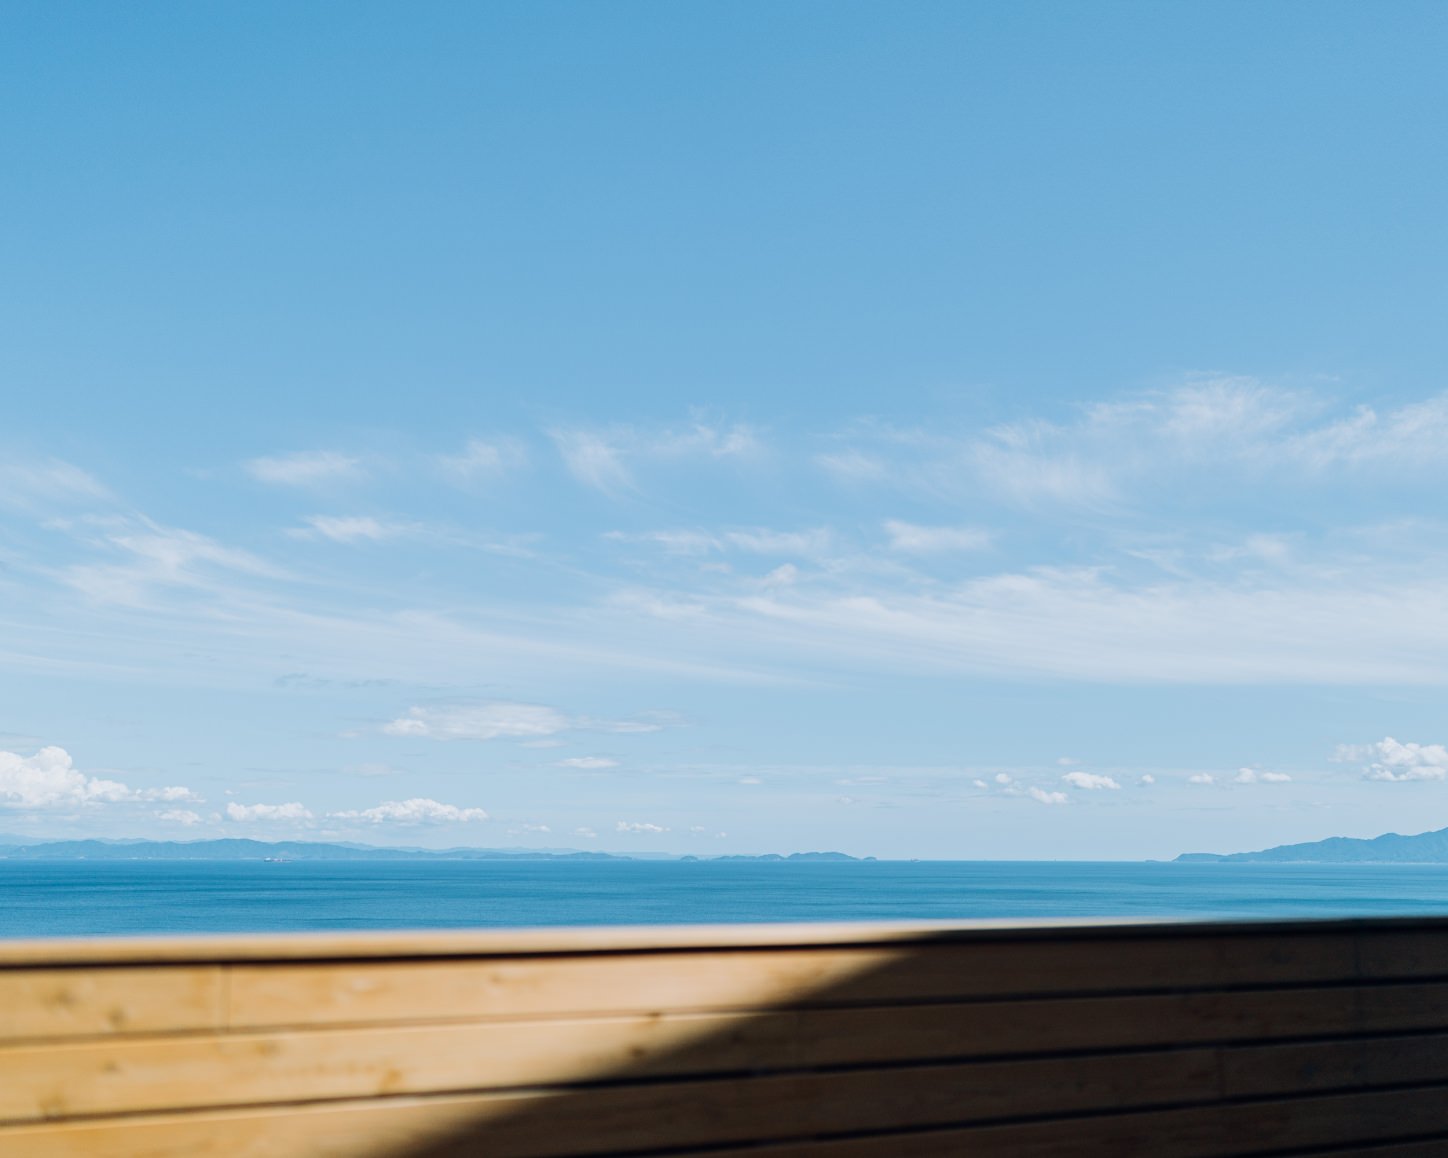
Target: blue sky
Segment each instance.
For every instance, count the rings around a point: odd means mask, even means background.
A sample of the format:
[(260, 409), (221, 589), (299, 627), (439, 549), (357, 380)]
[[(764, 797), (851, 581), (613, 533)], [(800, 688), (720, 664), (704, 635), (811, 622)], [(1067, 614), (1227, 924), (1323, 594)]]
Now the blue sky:
[(206, 837), (220, 835), (717, 853), (823, 848), (883, 856), (1139, 858), (1448, 825), (1447, 292), (1447, 10), (1436, 4), (536, 3), (8, 5), (0, 19), (0, 264), (0, 834)]

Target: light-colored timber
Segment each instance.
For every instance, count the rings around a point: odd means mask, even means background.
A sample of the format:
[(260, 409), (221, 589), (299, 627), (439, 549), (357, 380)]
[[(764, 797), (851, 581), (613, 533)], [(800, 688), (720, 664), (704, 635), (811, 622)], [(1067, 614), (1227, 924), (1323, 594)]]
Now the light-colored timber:
[(1448, 920), (1198, 924), (1096, 922), (712, 927), (62, 942), (0, 943), (0, 1155), (43, 1158), (262, 1156), (558, 1158), (710, 1153), (717, 1158), (1007, 1158), (1322, 1154), (1322, 1158), (1448, 1158)]

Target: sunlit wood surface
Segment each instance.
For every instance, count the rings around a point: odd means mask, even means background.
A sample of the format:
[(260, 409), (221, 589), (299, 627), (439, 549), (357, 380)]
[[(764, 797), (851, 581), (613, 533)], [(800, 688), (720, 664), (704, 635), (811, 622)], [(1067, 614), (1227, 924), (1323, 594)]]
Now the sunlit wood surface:
[(493, 1156), (714, 1154), (720, 1158), (895, 1158), (915, 1156), (1330, 1155), (1394, 1158), (1448, 1157), (1448, 921), (1395, 921), (1205, 925), (1021, 924), (710, 927), (26, 943), (0, 943), (0, 1155), (177, 1158), (194, 1155)]

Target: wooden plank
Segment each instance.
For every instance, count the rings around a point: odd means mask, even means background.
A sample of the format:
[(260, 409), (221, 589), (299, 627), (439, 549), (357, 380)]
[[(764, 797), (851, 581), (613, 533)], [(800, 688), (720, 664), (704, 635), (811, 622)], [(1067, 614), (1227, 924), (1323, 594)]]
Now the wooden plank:
[[(218, 967), (28, 970), (0, 972), (0, 1041), (216, 1028), (224, 1021), (238, 1029), (277, 1024), (357, 1024), (638, 1010), (737, 1008), (822, 1004), (845, 997), (889, 1000), (922, 974), (938, 975), (939, 969), (894, 963), (885, 953), (772, 954), (766, 959), (720, 955), (465, 963), (360, 964), (356, 966), (246, 967), (226, 972), (232, 993), (224, 1017), (219, 1011), (224, 985)], [(1403, 984), (1331, 989), (1165, 995), (1140, 1006), (1098, 1004), (1119, 999), (1085, 998), (1069, 1006), (1050, 1001), (951, 1013), (948, 1032), (1008, 1043), (1034, 1029), (1042, 1048), (1050, 1048), (1054, 1026), (1079, 1019), (1100, 1026), (1103, 1046), (1161, 1040), (1135, 1031), (1167, 1022), (1187, 1041), (1264, 1032), (1261, 1026), (1296, 1020), (1298, 1033), (1330, 1032), (1345, 1024), (1344, 1005), (1356, 1002), (1362, 1030), (1448, 1024), (1448, 987)]]
[(431, 1019), (588, 1014), (891, 1003), (1054, 993), (1171, 990), (1225, 986), (1320, 983), (1352, 980), (1356, 967), (1353, 941), (1343, 936), (1319, 936), (1278, 943), (1258, 938), (1202, 939), (930, 946), (910, 948), (819, 949), (486, 960), (308, 965), (236, 965), (229, 970), (228, 1023), (235, 1028), (366, 1023)]
[(1391, 928), (1362, 933), (1359, 938), (1359, 974), (1366, 979), (1448, 976), (1448, 930), (1436, 928), (1429, 930), (1403, 930)]
[(1226, 1049), (1221, 1050), (1221, 1093), (1226, 1098), (1307, 1092), (1330, 1089), (1360, 1089), (1378, 1086), (1448, 1082), (1448, 1033)]
[[(39, 1158), (258, 1158), (297, 1154), (327, 1158), (525, 1158), (608, 1154), (610, 1144), (599, 1137), (610, 1122), (592, 1116), (597, 1107), (580, 1094), (526, 1098), (478, 1096), (340, 1103), (279, 1112), (269, 1109), (95, 1120), (0, 1129), (0, 1152)], [(899, 1133), (832, 1140), (812, 1139), (712, 1151), (713, 1158), (1167, 1158), (1222, 1158), (1336, 1144), (1341, 1153), (1448, 1130), (1448, 1087), (1427, 1088), (1054, 1120), (1031, 1123)], [(714, 1112), (715, 1107), (679, 1100), (671, 1113), (696, 1118)], [(548, 1120), (552, 1137), (523, 1137), (531, 1123)], [(1409, 1158), (1389, 1152), (1383, 1158)]]
[[(1189, 935), (1209, 926), (1171, 922), (1086, 919), (1022, 920), (833, 922), (583, 927), (450, 931), (421, 929), (381, 933), (326, 933), (88, 938), (37, 940), (0, 940), (0, 968), (89, 965), (386, 959), (405, 957), (465, 958), (623, 952), (926, 943), (1069, 938), (1078, 934), (1090, 936), (1138, 935), (1144, 930), (1167, 929)], [(1252, 925), (1253, 932), (1266, 933), (1267, 925)]]
[[(1422, 1088), (1082, 1118), (1062, 1118), (1044, 1122), (886, 1134), (860, 1138), (811, 1140), (711, 1151), (710, 1158), (1230, 1158), (1237, 1155), (1263, 1155), (1312, 1147), (1319, 1158), (1435, 1158), (1448, 1152), (1443, 1141), (1419, 1141), (1421, 1135), (1448, 1132), (1448, 1087)], [(426, 1151), (426, 1158), (461, 1158), (468, 1153), (465, 1143)], [(1395, 1147), (1393, 1138), (1415, 1139)]]
[[(1212, 923), (1111, 918), (1063, 919), (1027, 920), (826, 922), (673, 926), (574, 927), (459, 931), (415, 930), (381, 933), (263, 934), (36, 940), (0, 940), (0, 968), (94, 965), (384, 959), (403, 957), (483, 957), (664, 951), (694, 949), (803, 947), (1047, 941), (1059, 945), (1076, 939), (1238, 937), (1281, 942), (1305, 934), (1304, 922), (1232, 922)], [(1426, 934), (1448, 937), (1448, 920), (1431, 918), (1313, 921), (1311, 935)]]
[[(568, 1083), (578, 1081), (913, 1062), (1028, 1053), (1081, 1051), (1438, 1028), (1448, 1029), (1448, 985), (1317, 989), (829, 1010), (450, 1023), (434, 1025), (156, 1037), (0, 1048), (0, 1120), (171, 1108)], [(1278, 1065), (1323, 1075), (1353, 1062), (1352, 1043), (1332, 1040), (1321, 1050), (1283, 1048)], [(1441, 1038), (1402, 1039), (1391, 1055), (1403, 1065)]]
[[(1109, 1058), (1088, 1066), (1060, 1060), (852, 1073), (576, 1090), (563, 1094), (528, 1093), (483, 1095), (440, 1104), (472, 1107), (453, 1116), (483, 1131), (474, 1141), (492, 1158), (541, 1158), (548, 1155), (594, 1155), (665, 1146), (693, 1146), (888, 1126), (904, 1120), (919, 1124), (996, 1114), (1005, 1106), (1089, 1109), (1129, 1102), (1151, 1105), (1185, 1096), (1206, 1097), (1215, 1089), (1216, 1071), (1209, 1054)], [(207, 1114), (170, 1119), (151, 1134), (122, 1118), (75, 1123), (73, 1135), (57, 1125), (55, 1136), (93, 1140), (96, 1153), (152, 1153), (152, 1136), (169, 1142), (168, 1131), (181, 1129), (188, 1140), (203, 1137), (206, 1122), (232, 1120)], [(0, 1148), (52, 1135), (0, 1130)], [(365, 1120), (388, 1109), (387, 1100), (348, 1104)], [(135, 1151), (110, 1141), (113, 1136), (131, 1138)], [(308, 1106), (293, 1113), (308, 1118), (317, 1112)]]
[(722, 1015), (610, 1018), (540, 1022), (509, 1022), (270, 1034), (230, 1034), (0, 1049), (0, 1122), (97, 1114), (560, 1084), (671, 1073), (742, 1071), (761, 1064), (785, 1064), (793, 1047), (794, 1015), (782, 1013), (763, 1020)]
[(98, 970), (46, 969), (0, 972), (0, 1043), (19, 1039), (186, 1030), (215, 1029), (222, 1024), (222, 976), (219, 966), (187, 966), (183, 967), (142, 967)]

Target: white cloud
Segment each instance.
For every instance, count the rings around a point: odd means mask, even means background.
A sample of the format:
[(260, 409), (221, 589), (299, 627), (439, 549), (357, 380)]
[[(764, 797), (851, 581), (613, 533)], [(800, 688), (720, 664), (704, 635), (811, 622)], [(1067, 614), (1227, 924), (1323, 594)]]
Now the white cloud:
[(580, 483), (607, 494), (616, 495), (634, 489), (634, 478), (629, 462), (643, 460), (713, 459), (742, 458), (757, 455), (763, 448), (754, 430), (742, 424), (724, 426), (697, 421), (682, 430), (617, 425), (600, 429), (558, 428), (549, 433), (567, 469)]
[(442, 470), (456, 481), (465, 483), (494, 478), (527, 464), (527, 452), (523, 445), (515, 439), (506, 438), (489, 441), (472, 437), (468, 441), (460, 454), (439, 456), (438, 463)]
[(852, 434), (856, 444), (815, 459), (824, 470), (845, 481), (891, 483), (925, 496), (955, 498), (987, 492), (1024, 507), (1051, 504), (1106, 509), (1133, 498), (1152, 477), (1206, 469), (1247, 481), (1285, 472), (1316, 478), (1335, 468), (1396, 473), (1444, 469), (1443, 445), (1448, 441), (1448, 393), (1381, 411), (1365, 406), (1346, 416), (1333, 416), (1331, 399), (1238, 376), (1198, 375), (1175, 386), (1080, 408), (1074, 417), (1060, 423), (1027, 418), (976, 434), (954, 435), (937, 430), (859, 429)]
[(1156, 780), (1155, 776), (1149, 773), (1141, 775), (1138, 781), (1138, 785), (1147, 786), (1154, 784)]
[(615, 495), (633, 488), (633, 477), (624, 461), (624, 451), (613, 438), (604, 434), (582, 430), (555, 430), (550, 433), (556, 447), (570, 473), (581, 483), (606, 494)]
[(201, 797), (189, 789), (181, 786), (170, 786), (158, 788), (133, 790), (135, 798), (140, 800), (166, 802), (193, 802), (200, 801)]
[(347, 481), (361, 476), (361, 462), (356, 458), (332, 451), (309, 451), (276, 456), (255, 458), (245, 463), (245, 469), (258, 481), (277, 485), (306, 487)]
[(606, 532), (603, 537), (610, 540), (625, 542), (642, 542), (655, 544), (671, 555), (701, 555), (720, 549), (722, 545), (720, 540), (715, 536), (696, 531), (682, 530), (665, 530), (639, 533), (629, 533), (618, 531)]
[(570, 721), (561, 712), (547, 706), (504, 702), (493, 702), (485, 704), (432, 707), (413, 706), (406, 716), (391, 721), (381, 729), (388, 735), (407, 737), (424, 737), (441, 740), (486, 740), (522, 737), (546, 737), (569, 729)]
[(697, 421), (682, 431), (665, 430), (643, 437), (642, 445), (643, 452), (660, 457), (686, 457), (705, 456), (718, 459), (756, 455), (764, 448), (754, 429), (742, 423), (724, 426)]
[(1004, 772), (1000, 772), (994, 775), (995, 783), (1002, 785), (1007, 785), (1013, 783), (1013, 777), (1009, 774)]
[(1069, 797), (1065, 793), (1057, 791), (1048, 791), (1032, 785), (1029, 789), (1029, 795), (1038, 802), (1045, 805), (1057, 805), (1069, 803)]
[(763, 783), (762, 778), (755, 776), (749, 775), (738, 778), (737, 782), (742, 785), (759, 785)]
[(620, 820), (616, 825), (616, 831), (620, 833), (645, 834), (657, 834), (669, 831), (668, 827), (663, 827), (647, 822), (628, 822)]
[[(840, 589), (815, 581), (694, 596), (686, 605), (696, 631), (712, 625), (732, 641), (747, 631), (782, 654), (847, 655), (878, 666), (881, 662), (913, 668), (1028, 673), (1086, 680), (1183, 682), (1220, 684), (1281, 682), (1363, 684), (1448, 682), (1448, 585), (1423, 569), (1389, 574), (1381, 565), (1349, 564), (1271, 583), (1249, 575), (1238, 581), (1136, 579), (1115, 569), (1041, 567), (940, 586)], [(655, 592), (654, 603), (635, 601), (640, 611), (678, 607), (684, 600)]]
[(559, 767), (588, 770), (603, 769), (617, 767), (619, 762), (609, 758), (592, 756), (566, 758), (555, 763)]
[(411, 798), (403, 801), (386, 801), (372, 808), (329, 813), (329, 819), (347, 821), (362, 821), (374, 824), (392, 823), (404, 825), (420, 825), (480, 822), (488, 819), (488, 814), (483, 808), (459, 807), (427, 798)]
[(28, 462), (12, 459), (0, 461), (0, 505), (22, 510), (112, 500), (109, 491), (90, 474), (72, 464), (56, 459)]
[(696, 555), (733, 550), (764, 555), (790, 555), (817, 557), (829, 551), (832, 545), (832, 535), (828, 528), (820, 527), (797, 531), (783, 531), (767, 528), (749, 528), (710, 533), (688, 530), (668, 530), (637, 533), (614, 531), (605, 533), (604, 537), (615, 541), (652, 543), (675, 555)]
[(831, 536), (828, 528), (818, 528), (801, 531), (788, 532), (759, 528), (757, 529), (725, 532), (721, 537), (725, 544), (740, 550), (753, 553), (771, 555), (785, 555), (789, 554), (813, 557), (824, 553), (831, 548)]
[(973, 786), (979, 789), (985, 789), (989, 788), (988, 783), (984, 780), (977, 778), (972, 781)]
[(848, 483), (861, 483), (881, 481), (889, 476), (889, 465), (880, 457), (851, 448), (843, 451), (816, 455), (814, 459), (815, 464), (838, 481)]
[(1215, 776), (1208, 773), (1191, 774), (1188, 778), (1188, 782), (1193, 784), (1210, 785), (1215, 783)]
[(596, 838), (598, 834), (596, 830), (587, 826), (580, 826), (574, 830), (576, 835), (589, 839)]
[(890, 519), (883, 525), (890, 538), (890, 549), (903, 553), (926, 554), (982, 550), (990, 545), (992, 536), (986, 531), (971, 527), (923, 526)]
[(225, 813), (228, 819), (238, 822), (270, 822), (279, 821), (288, 822), (309, 821), (314, 819), (313, 813), (299, 802), (290, 802), (279, 804), (269, 804), (241, 805), (230, 801), (225, 808)]
[(1289, 774), (1274, 772), (1261, 772), (1249, 767), (1244, 767), (1239, 769), (1232, 782), (1240, 784), (1267, 783), (1279, 783), (1290, 782), (1292, 778)]
[(128, 560), (122, 563), (80, 564), (69, 567), (60, 575), (66, 584), (97, 602), (136, 605), (144, 602), (152, 587), (189, 588), (213, 592), (219, 584), (218, 576), (229, 572), (267, 578), (280, 578), (285, 574), (247, 551), (227, 547), (202, 534), (163, 526), (141, 517), (116, 517), (89, 521), (73, 530), (98, 530), (98, 536), (87, 540), (93, 546), (124, 553)]
[(1283, 449), (1286, 455), (1313, 469), (1324, 470), (1336, 467), (1358, 467), (1385, 465), (1397, 468), (1420, 466), (1442, 467), (1444, 443), (1448, 441), (1448, 393), (1380, 413), (1368, 406), (1362, 406), (1351, 416), (1295, 435), (1287, 440)]
[(177, 786), (146, 789), (137, 789), (117, 781), (87, 775), (76, 769), (68, 752), (58, 746), (46, 746), (28, 758), (6, 751), (0, 751), (0, 803), (8, 807), (29, 809), (134, 802), (168, 802), (191, 801), (199, 798), (189, 789)]
[(1110, 776), (1095, 774), (1079, 771), (1073, 771), (1063, 775), (1062, 779), (1073, 787), (1085, 790), (1120, 790), (1120, 784)]
[(173, 809), (155, 812), (156, 817), (162, 821), (180, 824), (184, 826), (193, 826), (202, 822), (202, 818), (196, 811), (181, 809)]
[(641, 718), (618, 720), (601, 720), (588, 717), (580, 717), (572, 723), (578, 729), (619, 734), (650, 734), (662, 731), (669, 727), (682, 726), (683, 720), (677, 713), (664, 711), (641, 713)]
[(1448, 748), (1440, 744), (1425, 745), (1412, 742), (1402, 743), (1390, 736), (1373, 744), (1362, 746), (1343, 746), (1339, 750), (1337, 759), (1368, 760), (1363, 772), (1366, 779), (1385, 782), (1436, 781), (1448, 778)]
[(403, 524), (384, 522), (370, 516), (337, 516), (311, 515), (304, 518), (309, 527), (289, 532), (296, 537), (322, 537), (338, 543), (352, 543), (361, 540), (380, 541), (406, 533), (410, 528)]
[[(1108, 467), (1071, 454), (1051, 454), (1042, 450), (1006, 444), (979, 443), (968, 453), (974, 472), (985, 485), (1005, 498), (1024, 506), (1033, 506), (1043, 501), (1083, 506), (1102, 506), (1118, 498), (1118, 492)], [(956, 467), (936, 467), (937, 476), (953, 474)]]

